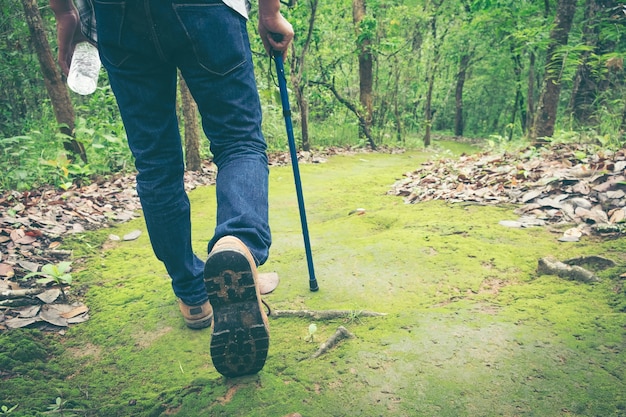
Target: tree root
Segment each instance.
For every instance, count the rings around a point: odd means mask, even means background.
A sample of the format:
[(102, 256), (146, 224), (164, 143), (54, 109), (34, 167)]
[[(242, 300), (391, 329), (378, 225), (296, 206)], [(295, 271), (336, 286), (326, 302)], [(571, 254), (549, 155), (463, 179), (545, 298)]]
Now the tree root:
[(321, 344), (319, 349), (310, 357), (314, 359), (320, 356), (325, 353), (338, 344), (341, 340), (356, 337), (343, 326), (339, 326), (336, 332), (332, 336), (327, 339), (327, 341)]
[(592, 268), (592, 269), (601, 270), (617, 266), (613, 260), (603, 257), (595, 255), (590, 255), (588, 256), (582, 256), (565, 260), (564, 263), (571, 266), (575, 265), (580, 266), (585, 265)]
[(539, 275), (555, 275), (565, 279), (578, 281), (586, 283), (595, 282), (599, 282), (600, 280), (595, 274), (588, 270), (577, 265), (571, 266), (557, 260), (556, 258), (550, 256), (539, 259), (537, 271)]
[(271, 317), (274, 318), (289, 317), (308, 318), (320, 320), (328, 320), (340, 318), (363, 317), (376, 317), (385, 316), (388, 314), (362, 310), (361, 311), (355, 310), (272, 310)]

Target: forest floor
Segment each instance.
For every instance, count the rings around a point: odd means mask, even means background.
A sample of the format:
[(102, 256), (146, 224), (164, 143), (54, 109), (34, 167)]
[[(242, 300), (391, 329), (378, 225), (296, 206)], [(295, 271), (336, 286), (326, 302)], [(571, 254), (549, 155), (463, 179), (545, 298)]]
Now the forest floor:
[[(0, 333), (0, 411), (16, 406), (10, 415), (31, 416), (49, 412), (70, 416), (344, 416), (626, 416), (626, 298), (623, 274), (626, 268), (626, 240), (618, 227), (605, 234), (589, 225), (600, 223), (598, 203), (580, 211), (584, 182), (595, 200), (622, 188), (619, 174), (606, 175), (621, 168), (621, 157), (591, 161), (604, 176), (573, 174), (574, 163), (547, 162), (563, 193), (545, 187), (556, 182), (534, 179), (538, 187), (522, 188), (504, 200), (505, 191), (522, 176), (532, 177), (540, 166), (520, 155), (515, 161), (516, 172), (488, 165), (496, 160), (467, 145), (442, 143), (450, 152), (359, 153), (329, 157), (325, 163), (300, 165), (319, 292), (310, 292), (292, 173), (288, 165), (271, 167), (270, 204), (274, 243), (269, 260), (260, 271), (279, 273), (279, 288), (264, 298), (274, 310), (294, 312), (270, 317), (271, 345), (266, 366), (258, 375), (226, 380), (213, 369), (208, 349), (211, 331), (189, 331), (182, 322), (163, 266), (154, 257), (140, 217), (117, 225), (45, 240), (30, 233), (8, 235), (15, 253), (39, 253), (32, 238), (62, 254), (71, 249), (73, 283), (68, 293), (71, 301), (80, 301), (90, 310), (83, 323), (62, 327), (46, 325), (48, 332), (26, 326), (9, 330), (6, 321), (15, 318), (15, 306), (0, 309), (5, 330)], [(214, 188), (201, 185), (190, 192), (196, 253), (204, 253), (214, 225)], [(538, 272), (538, 262), (551, 256), (557, 261), (602, 259), (611, 263), (583, 265), (596, 279), (581, 282), (568, 275), (556, 276)], [(341, 328), (353, 335), (314, 358), (319, 347)], [(4, 259), (4, 273), (22, 274), (30, 265), (19, 259)], [(619, 225), (619, 194), (610, 194), (615, 206), (604, 200), (605, 215)], [(458, 194), (422, 201), (411, 190), (420, 188), (423, 196), (454, 189)], [(58, 216), (99, 217), (83, 207), (53, 214)], [(333, 310), (346, 312), (334, 318), (295, 317), (302, 312), (323, 313)], [(27, 218), (28, 203), (3, 216)], [(506, 187), (492, 176), (497, 172), (510, 176)], [(444, 173), (438, 181), (421, 170)], [(122, 208), (109, 217), (129, 215)], [(475, 156), (472, 166), (462, 152)], [(386, 314), (368, 318), (366, 311)], [(133, 238), (113, 240), (111, 235)], [(483, 178), (472, 183), (467, 176)], [(533, 216), (543, 222), (528, 221)]]

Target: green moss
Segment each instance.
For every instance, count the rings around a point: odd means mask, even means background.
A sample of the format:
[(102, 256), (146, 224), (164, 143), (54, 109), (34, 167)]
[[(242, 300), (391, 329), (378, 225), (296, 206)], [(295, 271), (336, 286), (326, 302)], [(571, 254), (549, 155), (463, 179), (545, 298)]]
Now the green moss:
[(9, 374), (16, 373), (20, 373), (25, 370), (36, 369), (45, 370), (50, 359), (53, 358), (60, 353), (62, 349), (54, 339), (36, 330), (21, 329), (12, 332), (8, 332), (1, 335), (0, 352), (0, 370)]
[[(278, 272), (282, 282), (276, 291), (265, 298), (275, 309), (346, 309), (354, 312), (350, 318), (319, 322), (314, 344), (307, 342), (309, 320), (289, 318), (271, 319), (271, 350), (264, 370), (256, 376), (226, 380), (213, 369), (208, 351), (210, 331), (189, 331), (182, 323), (164, 266), (155, 260), (141, 219), (73, 241), (86, 257), (74, 279), (83, 289), (92, 317), (87, 323), (71, 327), (65, 336), (40, 339), (30, 337), (27, 351), (47, 353), (45, 361), (37, 362), (26, 355), (20, 365), (26, 370), (20, 378), (13, 376), (0, 384), (0, 396), (8, 404), (21, 404), (16, 415), (37, 415), (59, 395), (88, 416), (283, 416), (296, 411), (305, 416), (403, 416), (426, 415), (449, 416), (620, 416), (626, 411), (626, 331), (625, 297), (620, 276), (626, 263), (626, 239), (599, 241), (587, 238), (576, 244), (559, 243), (549, 228), (511, 229), (499, 226), (497, 221), (516, 218), (512, 207), (484, 207), (433, 202), (409, 206), (387, 192), (392, 183), (434, 154), (420, 151), (397, 155), (368, 154), (332, 157), (326, 164), (300, 166), (319, 291), (311, 294), (291, 167), (272, 167), (270, 191), (271, 218), (274, 240), (269, 262), (260, 269)], [(536, 274), (537, 259), (551, 254), (562, 259), (589, 254), (608, 256), (619, 264), (601, 273), (602, 283), (584, 284)], [(203, 255), (215, 224), (213, 187), (192, 191), (193, 243), (198, 255)], [(318, 359), (309, 359), (321, 343), (331, 336), (343, 324), (357, 337), (343, 342)], [(107, 242), (105, 251), (94, 247), (110, 233), (122, 235), (136, 228), (145, 231), (136, 242)], [(388, 316), (375, 318), (359, 317), (359, 310), (386, 312)], [(358, 207), (366, 210), (364, 215), (349, 214)], [(0, 359), (16, 361), (0, 349)]]

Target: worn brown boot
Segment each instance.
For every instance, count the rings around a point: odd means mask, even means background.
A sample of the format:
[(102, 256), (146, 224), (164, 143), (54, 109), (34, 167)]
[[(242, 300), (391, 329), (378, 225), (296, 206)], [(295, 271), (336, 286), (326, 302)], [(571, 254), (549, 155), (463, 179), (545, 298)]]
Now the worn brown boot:
[(186, 325), (192, 329), (202, 329), (210, 326), (213, 319), (213, 310), (209, 301), (207, 301), (203, 304), (199, 306), (188, 306), (179, 299), (178, 301), (179, 307), (184, 319)]
[(269, 327), (266, 314), (262, 306), (257, 279), (258, 275), (256, 265), (250, 251), (238, 238), (227, 236), (219, 240), (210, 253), (205, 265), (204, 278), (208, 296), (214, 312), (214, 322), (210, 350), (213, 363), (218, 372), (227, 377), (234, 377), (258, 373), (263, 368), (269, 348)]

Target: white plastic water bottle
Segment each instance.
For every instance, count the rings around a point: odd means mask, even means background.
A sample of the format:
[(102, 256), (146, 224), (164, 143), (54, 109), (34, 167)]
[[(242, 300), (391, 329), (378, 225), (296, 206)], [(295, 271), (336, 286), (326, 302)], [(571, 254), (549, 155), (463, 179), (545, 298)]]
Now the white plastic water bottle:
[(88, 42), (81, 42), (76, 45), (70, 66), (67, 82), (70, 89), (75, 92), (82, 95), (88, 95), (93, 93), (96, 89), (101, 63), (97, 48)]

